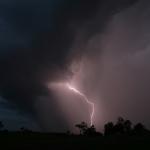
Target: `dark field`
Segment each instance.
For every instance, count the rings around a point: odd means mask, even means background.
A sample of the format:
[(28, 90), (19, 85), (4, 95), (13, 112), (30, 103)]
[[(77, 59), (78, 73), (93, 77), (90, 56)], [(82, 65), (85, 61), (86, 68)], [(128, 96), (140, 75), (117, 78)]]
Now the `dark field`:
[(75, 135), (55, 134), (32, 133), (31, 133), (1, 133), (0, 136), (0, 143), (1, 149), (7, 149), (16, 150), (14, 149), (22, 150), (33, 149), (42, 150), (46, 150), (53, 149), (51, 150), (60, 149), (66, 150), (64, 149), (75, 150), (80, 149), (91, 150), (120, 149), (126, 149), (124, 150), (131, 149), (142, 149), (140, 150), (149, 149), (150, 147), (150, 138), (149, 136), (141, 137), (132, 137), (134, 136), (128, 137), (119, 137), (121, 136), (115, 137), (99, 137), (101, 136), (93, 137), (79, 136)]

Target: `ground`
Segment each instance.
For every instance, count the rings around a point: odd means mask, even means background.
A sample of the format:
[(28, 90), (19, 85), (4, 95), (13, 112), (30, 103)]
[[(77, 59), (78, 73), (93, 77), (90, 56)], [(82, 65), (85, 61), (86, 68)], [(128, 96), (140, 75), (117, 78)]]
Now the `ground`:
[(27, 150), (31, 149), (40, 150), (48, 150), (52, 149), (53, 150), (58, 149), (67, 150), (65, 149), (74, 150), (78, 150), (82, 149), (87, 150), (99, 150), (122, 149), (128, 150), (129, 149), (140, 149), (142, 150), (150, 148), (150, 138), (146, 137), (99, 137), (101, 136), (95, 137), (77, 136), (73, 136), (61, 134), (53, 134), (33, 133), (3, 133), (1, 134), (0, 135), (0, 143), (1, 149), (21, 150)]

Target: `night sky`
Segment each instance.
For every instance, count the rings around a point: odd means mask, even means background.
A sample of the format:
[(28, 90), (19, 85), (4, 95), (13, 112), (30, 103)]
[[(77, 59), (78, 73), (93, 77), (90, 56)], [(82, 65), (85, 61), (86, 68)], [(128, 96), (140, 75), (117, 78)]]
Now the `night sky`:
[(84, 93), (95, 106), (94, 124), (98, 129), (102, 129), (103, 125), (108, 121), (114, 121), (118, 116), (122, 116), (135, 122), (142, 122), (150, 129), (150, 122), (149, 118), (150, 110), (150, 58), (150, 28), (150, 2), (146, 0), (54, 0), (1, 0), (0, 3), (0, 94), (0, 121), (1, 119), (9, 130), (16, 130), (23, 126), (33, 130), (48, 131), (65, 131), (68, 129), (73, 129), (74, 124), (84, 121), (89, 122), (90, 107), (81, 99), (83, 98), (64, 87), (65, 83), (69, 83)]

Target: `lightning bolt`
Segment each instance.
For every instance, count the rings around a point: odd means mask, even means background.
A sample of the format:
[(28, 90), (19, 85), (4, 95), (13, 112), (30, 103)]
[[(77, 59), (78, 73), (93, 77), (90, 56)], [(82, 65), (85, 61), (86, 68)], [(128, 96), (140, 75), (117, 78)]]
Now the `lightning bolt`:
[(93, 119), (95, 111), (95, 108), (94, 103), (93, 103), (90, 101), (89, 100), (86, 96), (87, 95), (85, 95), (77, 89), (69, 84), (68, 82), (67, 85), (68, 89), (74, 92), (82, 97), (83, 97), (83, 98), (86, 102), (87, 103), (91, 106), (92, 110), (91, 114), (90, 115), (90, 124), (92, 127), (93, 123)]

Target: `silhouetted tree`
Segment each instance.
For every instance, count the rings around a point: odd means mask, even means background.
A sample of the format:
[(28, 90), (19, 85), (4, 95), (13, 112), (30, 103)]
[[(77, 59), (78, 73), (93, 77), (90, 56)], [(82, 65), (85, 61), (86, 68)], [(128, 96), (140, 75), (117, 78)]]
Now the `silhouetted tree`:
[(112, 135), (114, 132), (114, 126), (113, 122), (108, 122), (108, 123), (104, 125), (104, 134), (107, 135)]
[(92, 125), (92, 126), (86, 129), (83, 134), (85, 135), (92, 136), (93, 136), (97, 135), (96, 129), (94, 125)]
[(114, 129), (114, 133), (117, 134), (123, 134), (125, 131), (124, 125), (125, 121), (122, 117), (119, 117), (116, 124), (115, 123)]
[[(150, 136), (150, 131), (146, 129), (144, 125), (140, 123), (136, 124), (133, 128), (132, 126), (132, 122), (130, 120), (126, 120), (121, 117), (120, 117), (116, 120), (118, 121), (114, 124), (113, 122), (109, 122), (104, 125), (104, 134), (105, 136), (110, 135), (121, 135), (121, 137), (124, 136), (122, 137), (127, 137), (128, 135), (132, 136), (130, 135), (143, 135)], [(93, 126), (95, 125), (93, 125), (89, 127), (88, 126), (85, 122), (81, 122), (81, 123), (76, 125), (76, 126), (79, 130), (81, 135), (94, 136), (101, 135), (102, 137), (102, 134), (97, 132), (95, 127)]]
[(133, 129), (134, 134), (139, 135), (143, 135), (146, 131), (146, 129), (144, 125), (140, 123), (139, 123), (135, 125)]
[(80, 135), (92, 136), (101, 135), (103, 134), (97, 132), (95, 126), (93, 125), (89, 127), (88, 127), (87, 123), (83, 122), (80, 123), (82, 124), (77, 124), (76, 126), (79, 130), (80, 131)]
[(124, 122), (125, 121), (123, 117), (118, 117), (117, 124), (123, 124)]
[(109, 123), (105, 124), (104, 129), (104, 134), (107, 135), (111, 135), (116, 134), (114, 135), (120, 134), (118, 135), (125, 134), (130, 134), (132, 130), (132, 124), (130, 120), (126, 120), (121, 117), (119, 117), (116, 123), (117, 124), (113, 124), (113, 122), (107, 122)]
[(84, 122), (79, 123), (81, 124), (74, 125), (79, 129), (80, 133), (80, 134), (84, 134), (88, 127), (86, 123)]
[(131, 132), (132, 128), (132, 122), (129, 120), (125, 120), (124, 123), (124, 127), (125, 133), (129, 134)]

